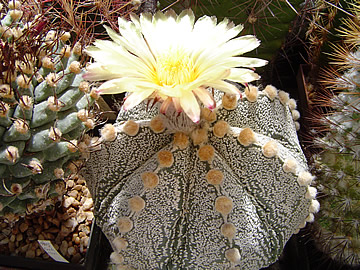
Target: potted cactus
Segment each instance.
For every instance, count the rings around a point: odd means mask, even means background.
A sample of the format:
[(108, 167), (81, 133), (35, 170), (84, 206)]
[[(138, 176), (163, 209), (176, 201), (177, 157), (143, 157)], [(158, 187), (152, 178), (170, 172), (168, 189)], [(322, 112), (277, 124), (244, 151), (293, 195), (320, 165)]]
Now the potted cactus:
[(226, 19), (218, 23), (214, 17), (204, 16), (196, 21), (192, 10), (186, 10), (177, 15), (174, 11), (141, 14), (140, 18), (132, 14), (130, 22), (119, 17), (119, 34), (106, 27), (112, 41), (99, 40), (86, 50), (96, 61), (87, 68), (84, 78), (91, 81), (104, 81), (95, 92), (103, 95), (129, 91), (115, 125), (106, 127), (101, 131), (114, 141), (103, 144), (101, 150), (92, 153), (83, 172), (95, 201), (95, 214), (97, 222), (109, 240), (114, 250), (110, 257), (116, 269), (259, 269), (276, 261), (289, 237), (314, 219), (314, 215), (319, 209), (315, 188), (309, 186), (314, 178), (309, 172), (296, 135), (298, 114), (296, 103), (287, 93), (269, 85), (265, 87), (247, 84), (260, 78), (251, 68), (266, 65), (264, 60), (238, 56), (257, 47), (260, 42), (253, 36), (236, 37), (242, 29)]

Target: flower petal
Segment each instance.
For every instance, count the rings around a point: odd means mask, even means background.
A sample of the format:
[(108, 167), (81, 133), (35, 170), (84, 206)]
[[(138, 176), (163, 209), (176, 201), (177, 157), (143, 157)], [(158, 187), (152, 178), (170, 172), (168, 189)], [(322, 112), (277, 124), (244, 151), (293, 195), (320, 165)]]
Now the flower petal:
[(108, 34), (113, 41), (122, 46), (128, 51), (139, 57), (150, 67), (155, 66), (155, 59), (141, 33), (132, 22), (130, 22), (120, 17), (119, 18), (119, 31), (124, 36), (121, 36), (114, 31), (110, 28), (105, 26), (105, 28)]
[(260, 42), (255, 36), (251, 35), (245, 35), (247, 36), (242, 36), (231, 40), (219, 48), (220, 51), (226, 52), (226, 54), (233, 56), (240, 55), (252, 50), (256, 48), (260, 45)]
[(230, 67), (260, 67), (265, 66), (268, 62), (267, 60), (259, 59), (260, 58), (242, 57), (232, 57), (223, 61), (222, 65), (223, 64)]
[(181, 98), (180, 99), (180, 104), (183, 110), (186, 114), (193, 122), (198, 123), (200, 120), (200, 107), (193, 93), (191, 91), (189, 92), (184, 92)]
[(129, 96), (127, 96), (125, 101), (123, 105), (123, 109), (125, 110), (129, 110), (141, 103), (144, 100), (150, 96), (153, 92), (153, 90), (150, 90), (146, 89), (148, 90), (143, 90), (131, 93)]
[(97, 47), (92, 46), (87, 48), (86, 52), (91, 56), (99, 63), (110, 66), (115, 65), (116, 66), (115, 70), (112, 70), (112, 73), (120, 74), (124, 76), (130, 72), (143, 75), (141, 76), (151, 76), (151, 71), (147, 65), (138, 57), (131, 54), (121, 46), (111, 41), (98, 40), (93, 43)]
[(102, 64), (97, 63), (93, 63), (86, 68), (86, 72), (83, 76), (84, 79), (90, 81), (109, 80), (114, 79), (119, 77), (119, 75), (117, 74), (112, 73), (108, 68), (108, 67)]
[(253, 71), (249, 69), (237, 68), (234, 68), (230, 69), (230, 75), (225, 79), (230, 80), (236, 82), (244, 83), (249, 82), (260, 79), (260, 76), (256, 73)]
[(121, 78), (110, 80), (102, 84), (97, 90), (100, 94), (114, 94), (126, 92), (137, 92), (142, 91), (142, 89), (150, 90), (153, 92), (156, 90), (155, 85), (150, 82), (137, 80), (134, 80), (134, 78), (128, 77), (125, 77)]
[(213, 109), (216, 107), (216, 104), (213, 97), (209, 92), (209, 91), (202, 87), (200, 87), (193, 90), (193, 91), (203, 104), (207, 107), (212, 110)]
[(167, 110), (171, 104), (172, 102), (172, 98), (169, 97), (165, 100), (164, 100), (160, 108), (160, 113), (165, 114)]
[(221, 80), (217, 80), (219, 81), (214, 81), (206, 83), (206, 86), (212, 87), (217, 89), (226, 93), (232, 94), (239, 95), (240, 93), (239, 89), (234, 85)]
[(172, 98), (172, 101), (177, 112), (181, 112), (183, 111), (181, 107), (179, 98)]

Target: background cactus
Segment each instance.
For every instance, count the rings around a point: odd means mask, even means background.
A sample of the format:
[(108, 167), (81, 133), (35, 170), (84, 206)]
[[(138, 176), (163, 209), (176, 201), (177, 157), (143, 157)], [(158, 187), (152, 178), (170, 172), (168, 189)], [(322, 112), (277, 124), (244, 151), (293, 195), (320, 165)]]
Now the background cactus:
[(198, 17), (205, 15), (216, 16), (219, 20), (226, 17), (236, 24), (244, 24), (244, 29), (242, 34), (250, 34), (255, 35), (263, 42), (256, 51), (249, 53), (249, 55), (258, 57), (264, 59), (270, 60), (274, 57), (274, 53), (280, 48), (289, 30), (292, 21), (295, 17), (302, 1), (295, 0), (293, 1), (283, 1), (263, 0), (245, 1), (223, 0), (222, 1), (206, 0), (197, 1), (193, 0), (188, 1), (160, 0), (160, 9), (173, 8), (176, 10), (181, 10), (185, 8), (192, 8)]
[(221, 94), (215, 90), (216, 108), (213, 112), (203, 107), (200, 122), (197, 126), (183, 114), (179, 115), (174, 109), (169, 108), (165, 115), (159, 114), (157, 106), (147, 111), (145, 103), (129, 111), (120, 111), (116, 125), (117, 137), (115, 141), (103, 144), (101, 151), (93, 153), (83, 172), (95, 200), (95, 214), (98, 223), (112, 244), (114, 251), (111, 255), (112, 262), (119, 266), (140, 269), (221, 269), (234, 267), (234, 269), (257, 269), (267, 266), (276, 261), (288, 239), (308, 222), (312, 221), (319, 206), (315, 198), (317, 190), (309, 186), (313, 177), (307, 170), (307, 164), (297, 140), (294, 121), (298, 116), (295, 103), (285, 92), (268, 85), (262, 92), (256, 86), (251, 86), (243, 92), (243, 98)]
[(5, 215), (9, 218), (46, 207), (51, 201), (50, 197), (56, 197), (64, 192), (64, 185), (62, 180), (74, 170), (74, 164), (67, 168), (71, 161), (78, 157), (80, 152), (88, 152), (94, 140), (82, 134), (88, 129), (92, 129), (95, 125), (95, 116), (89, 109), (98, 96), (89, 90), (89, 84), (82, 79), (82, 68), (79, 59), (82, 53), (82, 49), (79, 43), (71, 46), (67, 44), (71, 34), (61, 31), (49, 30), (43, 17), (39, 15), (29, 19), (28, 9), (24, 7), (17, 1), (10, 1), (8, 5), (3, 7), (0, 30), (1, 34), (1, 49), (0, 56), (1, 60), (0, 117), (0, 173), (1, 177), (0, 194), (0, 214)]
[(325, 68), (332, 61), (329, 57), (333, 51), (331, 44), (342, 42), (343, 36), (337, 31), (343, 29), (345, 20), (348, 17), (353, 17), (355, 24), (358, 19), (358, 15), (352, 14), (353, 6), (359, 5), (359, 1), (346, 0), (330, 1), (317, 0), (308, 2), (307, 14), (306, 18), (308, 22), (304, 40), (306, 42), (308, 55), (307, 60), (310, 69), (307, 80), (307, 93), (310, 107), (311, 105), (317, 106), (317, 100), (321, 100), (324, 92), (319, 84), (319, 80), (321, 76), (321, 69)]
[(337, 68), (329, 68), (325, 73), (323, 83), (327, 90), (327, 98), (317, 104), (327, 107), (327, 112), (318, 123), (322, 135), (315, 139), (315, 147), (320, 148), (321, 152), (313, 156), (318, 188), (321, 192), (321, 199), (322, 209), (318, 219), (321, 229), (319, 233), (321, 237), (321, 247), (334, 258), (346, 263), (356, 265), (360, 264), (360, 240), (359, 236), (360, 198), (359, 184), (360, 166), (359, 160), (360, 150), (359, 115), (360, 103), (359, 97), (360, 91), (360, 80), (359, 65), (360, 61), (359, 38), (360, 28), (359, 24), (360, 12), (359, 5), (354, 3), (353, 7), (347, 11), (355, 15), (344, 20), (344, 25), (339, 29), (344, 38), (344, 42), (332, 47), (336, 49), (332, 52), (333, 62)]

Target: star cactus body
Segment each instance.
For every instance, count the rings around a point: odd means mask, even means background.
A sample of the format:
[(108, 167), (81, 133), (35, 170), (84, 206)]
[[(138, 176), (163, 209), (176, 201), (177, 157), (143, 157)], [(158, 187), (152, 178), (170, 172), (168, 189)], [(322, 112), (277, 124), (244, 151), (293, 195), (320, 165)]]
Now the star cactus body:
[(159, 114), (160, 105), (147, 112), (145, 103), (131, 110), (120, 112), (115, 128), (118, 134), (115, 141), (104, 144), (101, 151), (93, 153), (83, 173), (95, 199), (95, 213), (98, 223), (112, 244), (114, 251), (110, 260), (119, 267), (131, 267), (139, 269), (260, 269), (276, 261), (288, 239), (308, 222), (313, 221), (314, 213), (318, 211), (319, 205), (315, 199), (316, 189), (309, 186), (314, 178), (307, 170), (306, 161), (297, 140), (290, 102), (273, 87), (267, 86), (263, 92), (252, 86), (252, 91), (244, 92), (241, 100), (215, 90), (216, 108), (212, 111), (202, 107), (200, 123), (195, 125), (183, 112), (179, 116), (174, 107), (170, 106), (166, 114)]
[(214, 17), (205, 16), (195, 21), (194, 15), (191, 10), (186, 10), (177, 16), (173, 11), (164, 13), (158, 12), (153, 16), (149, 14), (143, 14), (139, 17), (132, 15), (130, 22), (119, 17), (119, 27), (120, 35), (106, 26), (107, 32), (113, 41), (96, 40), (94, 46), (87, 49), (88, 54), (95, 59), (95, 63), (89, 66), (84, 77), (88, 80), (108, 80), (97, 89), (100, 94), (111, 94), (125, 92), (131, 92), (124, 104), (124, 109), (131, 109), (147, 98), (156, 98), (162, 102), (162, 113), (173, 103), (178, 111), (184, 111), (194, 123), (200, 120), (200, 109), (198, 99), (208, 108), (213, 109), (215, 105), (213, 98), (206, 88), (213, 87), (231, 94), (240, 94), (235, 86), (227, 81), (244, 83), (259, 79), (259, 75), (249, 68), (262, 66), (266, 64), (265, 60), (238, 56), (259, 46), (260, 42), (253, 36), (249, 35), (240, 37), (235, 37), (244, 29), (242, 25), (235, 25), (226, 19), (218, 24)]

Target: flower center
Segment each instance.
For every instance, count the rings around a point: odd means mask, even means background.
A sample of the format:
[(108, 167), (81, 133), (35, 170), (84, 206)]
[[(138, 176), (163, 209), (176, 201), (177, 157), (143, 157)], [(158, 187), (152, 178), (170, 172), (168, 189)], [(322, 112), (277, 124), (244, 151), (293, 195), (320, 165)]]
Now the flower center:
[(182, 50), (178, 49), (176, 50), (170, 50), (166, 53), (158, 57), (154, 76), (154, 80), (158, 85), (165, 86), (172, 86), (187, 83), (195, 80), (197, 76), (194, 70), (194, 64), (192, 60), (187, 53)]

